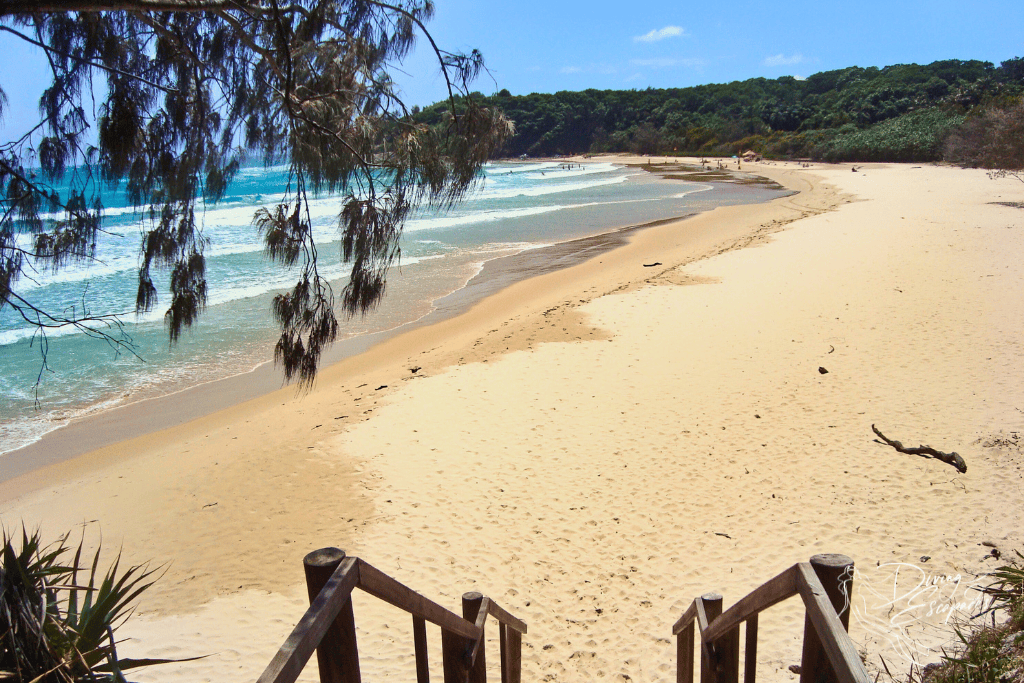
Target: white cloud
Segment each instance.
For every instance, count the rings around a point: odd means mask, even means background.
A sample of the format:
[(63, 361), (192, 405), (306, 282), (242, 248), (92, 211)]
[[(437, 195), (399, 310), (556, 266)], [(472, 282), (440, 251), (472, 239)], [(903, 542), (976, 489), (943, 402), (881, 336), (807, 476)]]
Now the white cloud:
[(681, 66), (691, 68), (698, 68), (706, 65), (705, 60), (698, 58), (653, 58), (649, 59), (634, 59), (630, 60), (630, 64), (634, 66), (643, 67), (664, 68), (677, 66)]
[(559, 73), (564, 74), (578, 74), (582, 73), (591, 74), (600, 74), (604, 75), (617, 74), (622, 70), (615, 66), (602, 63), (588, 63), (590, 64), (564, 66), (559, 69)]
[(800, 54), (794, 54), (790, 56), (786, 56), (780, 53), (776, 55), (765, 58), (763, 62), (765, 66), (773, 67), (791, 65), (802, 63), (804, 61), (804, 57)]
[(684, 35), (684, 31), (682, 27), (670, 25), (660, 29), (652, 30), (646, 34), (634, 37), (634, 42), (657, 42), (672, 37), (676, 37)]

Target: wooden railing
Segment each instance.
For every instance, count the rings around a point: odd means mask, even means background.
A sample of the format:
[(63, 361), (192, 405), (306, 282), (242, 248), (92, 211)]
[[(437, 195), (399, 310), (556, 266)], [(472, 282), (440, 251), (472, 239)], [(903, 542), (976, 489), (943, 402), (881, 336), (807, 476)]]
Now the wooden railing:
[(800, 678), (800, 683), (870, 683), (870, 678), (847, 632), (849, 625), (849, 598), (852, 587), (853, 561), (848, 556), (828, 554), (815, 556), (784, 571), (749, 594), (723, 613), (723, 597), (711, 592), (696, 599), (672, 628), (677, 640), (677, 683), (693, 683), (695, 624), (698, 630), (701, 653), (700, 683), (737, 683), (739, 676), (740, 624), (745, 622), (744, 683), (755, 683), (756, 669), (758, 613), (798, 593), (805, 603), (806, 611)]
[(486, 683), (484, 624), (489, 616), (498, 621), (502, 683), (521, 683), (521, 636), (527, 632), (527, 625), (507, 612), (490, 599), (474, 592), (464, 594), (462, 599), (463, 617), (459, 616), (412, 590), (357, 557), (346, 557), (345, 552), (332, 547), (312, 552), (304, 558), (305, 577), (311, 605), (258, 680), (258, 683), (294, 683), (315, 650), (317, 657), (321, 683), (360, 683), (361, 678), (351, 594), (356, 587), (412, 615), (417, 683), (429, 683), (427, 650), (426, 621), (441, 627), (443, 674), (445, 683)]

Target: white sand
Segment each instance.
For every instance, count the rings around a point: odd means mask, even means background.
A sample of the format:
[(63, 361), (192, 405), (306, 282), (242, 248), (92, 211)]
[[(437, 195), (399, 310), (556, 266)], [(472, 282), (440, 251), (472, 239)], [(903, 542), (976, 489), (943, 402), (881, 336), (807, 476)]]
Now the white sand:
[[(771, 205), (731, 208), (642, 232), (627, 246), (580, 266), (515, 285), (453, 320), (402, 336), (324, 372), (315, 392), (300, 399), (287, 389), (180, 427), (124, 443), (4, 485), (3, 522), (41, 523), (50, 536), (84, 521), (101, 528), (106, 546), (124, 545), (126, 557), (172, 563), (125, 629), (124, 655), (216, 654), (198, 663), (158, 667), (136, 676), (139, 681), (254, 680), (304, 609), (301, 556), (318, 546), (340, 546), (457, 612), (461, 593), (478, 589), (527, 622), (523, 680), (674, 680), (671, 625), (695, 596), (715, 589), (728, 605), (791, 564), (821, 552), (845, 552), (860, 568), (852, 634), (874, 668), (883, 655), (893, 668), (907, 670), (899, 652), (929, 662), (928, 650), (951, 636), (944, 615), (910, 610), (908, 647), (873, 591), (885, 593), (888, 562), (912, 562), (929, 576), (961, 574), (966, 582), (996, 565), (984, 540), (1011, 554), (1022, 542), (1021, 453), (1016, 435), (1024, 421), (1024, 242), (1021, 210), (991, 203), (1024, 200), (1024, 184), (990, 180), (981, 172), (935, 167), (823, 167), (743, 165), (805, 191)], [(365, 678), (412, 674), (409, 618), (362, 595), (355, 603)], [(786, 667), (799, 662), (803, 611), (795, 598), (761, 617), (759, 680), (795, 680)], [(970, 467), (964, 476), (939, 461), (901, 454), (873, 441), (872, 422), (891, 438), (961, 453)], [(947, 587), (918, 601), (960, 599), (957, 589)]]

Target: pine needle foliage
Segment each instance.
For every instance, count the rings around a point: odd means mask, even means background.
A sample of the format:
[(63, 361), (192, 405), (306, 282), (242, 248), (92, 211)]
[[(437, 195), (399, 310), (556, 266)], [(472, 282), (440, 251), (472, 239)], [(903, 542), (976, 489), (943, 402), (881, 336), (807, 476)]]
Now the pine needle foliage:
[[(103, 215), (99, 189), (123, 181), (131, 203), (145, 211), (135, 312), (152, 311), (162, 299), (153, 275), (161, 269), (171, 274), (165, 320), (172, 343), (197, 320), (208, 302), (204, 253), (207, 243), (196, 203), (218, 201), (243, 163), (257, 158), (268, 165), (284, 161), (290, 170), (282, 202), (255, 214), (252, 225), (262, 233), (270, 260), (299, 269), (296, 286), (275, 298), (272, 309), (282, 331), (274, 353), (287, 379), (311, 384), (322, 352), (338, 335), (334, 290), (322, 275), (309, 212), (310, 195), (337, 193), (341, 257), (353, 267), (338, 303), (344, 315), (369, 312), (384, 295), (388, 268), (400, 257), (399, 240), (406, 217), (418, 205), (446, 208), (458, 203), (477, 182), (480, 168), (514, 131), (500, 111), (469, 95), (469, 84), (484, 68), (480, 53), (458, 54), (440, 50), (424, 27), (434, 11), (430, 0), (293, 0), (285, 5), (277, 0), (4, 0), (0, 5), (0, 29), (45, 49), (53, 77), (40, 102), (41, 123), (25, 137), (0, 144), (0, 306), (10, 306), (42, 334), (72, 324), (123, 348), (130, 345), (113, 319), (42, 311), (17, 287), (29, 264), (58, 270), (66, 264), (93, 260)], [(450, 105), (434, 125), (415, 123), (390, 77), (419, 35), (428, 40), (448, 89)], [(107, 92), (95, 121), (87, 114), (94, 80), (102, 80)], [(53, 186), (67, 177), (70, 193), (62, 197)], [(0, 113), (7, 96), (0, 90)], [(88, 143), (94, 125), (96, 145)]]

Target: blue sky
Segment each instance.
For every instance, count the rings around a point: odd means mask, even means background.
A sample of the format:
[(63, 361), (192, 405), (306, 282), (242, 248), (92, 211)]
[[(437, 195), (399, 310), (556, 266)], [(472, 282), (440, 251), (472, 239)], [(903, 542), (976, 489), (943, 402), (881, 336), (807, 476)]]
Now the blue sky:
[[(514, 94), (565, 90), (679, 87), (760, 77), (800, 76), (855, 65), (862, 67), (950, 59), (978, 59), (995, 62), (1024, 55), (1024, 0), (931, 1), (906, 0), (750, 2), (678, 1), (601, 2), (520, 0), (516, 1), (436, 0), (436, 15), (428, 27), (440, 46), (455, 50), (481, 49), (494, 78), (481, 77), (477, 88), (487, 94), (504, 87)], [(410, 102), (421, 105), (435, 101), (443, 94), (422, 40), (407, 68), (415, 78), (400, 78)]]
[[(439, 46), (452, 50), (481, 49), (492, 74), (477, 81), (476, 89), (489, 94), (505, 87), (514, 94), (565, 90), (679, 87), (760, 77), (799, 76), (855, 65), (875, 66), (956, 58), (997, 62), (1024, 54), (1024, 0), (924, 1), (910, 0), (828, 2), (666, 1), (617, 2), (564, 0), (436, 0), (436, 15), (428, 26)], [(0, 124), (0, 136), (8, 138), (34, 116), (40, 87), (47, 74), (35, 52), (0, 33), (0, 83), (10, 98), (10, 109)], [(433, 103), (444, 96), (443, 84), (423, 39), (405, 66), (406, 74), (396, 74), (410, 105)]]

